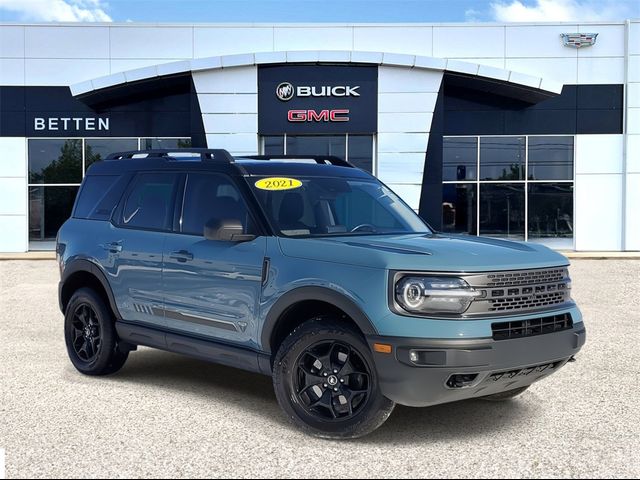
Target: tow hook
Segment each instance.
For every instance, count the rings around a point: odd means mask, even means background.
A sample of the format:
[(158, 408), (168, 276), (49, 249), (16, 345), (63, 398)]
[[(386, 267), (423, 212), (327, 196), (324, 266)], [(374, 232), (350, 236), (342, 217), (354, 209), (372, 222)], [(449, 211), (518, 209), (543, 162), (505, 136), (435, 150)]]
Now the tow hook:
[(570, 363), (575, 363), (576, 361), (576, 360), (575, 356), (573, 356), (567, 361)]

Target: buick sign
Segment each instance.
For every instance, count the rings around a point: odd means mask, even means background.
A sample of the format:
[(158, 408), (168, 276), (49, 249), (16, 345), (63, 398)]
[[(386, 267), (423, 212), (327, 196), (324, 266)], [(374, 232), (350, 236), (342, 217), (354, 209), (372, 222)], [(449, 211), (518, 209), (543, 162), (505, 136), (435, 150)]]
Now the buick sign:
[(295, 87), (289, 82), (281, 82), (276, 88), (276, 95), (279, 100), (284, 101), (290, 101), (294, 96), (301, 97), (358, 97), (361, 95), (358, 91), (360, 86), (302, 86)]

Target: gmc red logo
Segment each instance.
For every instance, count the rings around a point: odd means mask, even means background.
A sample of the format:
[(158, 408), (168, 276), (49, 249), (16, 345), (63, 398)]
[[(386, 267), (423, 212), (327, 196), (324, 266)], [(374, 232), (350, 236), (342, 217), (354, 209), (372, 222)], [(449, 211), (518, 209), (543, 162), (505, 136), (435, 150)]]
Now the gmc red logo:
[(350, 109), (334, 109), (332, 110), (326, 109), (321, 111), (311, 110), (288, 110), (288, 122), (348, 122), (350, 118), (349, 117)]

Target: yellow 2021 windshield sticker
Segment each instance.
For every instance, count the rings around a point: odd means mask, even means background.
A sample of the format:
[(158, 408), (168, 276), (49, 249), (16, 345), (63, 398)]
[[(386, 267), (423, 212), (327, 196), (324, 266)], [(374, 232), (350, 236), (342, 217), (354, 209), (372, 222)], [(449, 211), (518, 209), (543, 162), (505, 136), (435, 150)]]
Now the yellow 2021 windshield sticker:
[(291, 178), (275, 177), (261, 179), (254, 184), (258, 189), (270, 191), (275, 191), (290, 190), (299, 188), (302, 186), (302, 182), (299, 180)]

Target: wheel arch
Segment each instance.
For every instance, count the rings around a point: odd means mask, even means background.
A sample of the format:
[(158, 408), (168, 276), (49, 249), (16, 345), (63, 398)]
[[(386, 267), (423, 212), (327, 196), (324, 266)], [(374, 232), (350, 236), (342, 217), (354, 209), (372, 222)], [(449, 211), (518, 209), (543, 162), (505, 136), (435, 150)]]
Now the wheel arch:
[(67, 306), (74, 292), (83, 287), (90, 287), (98, 292), (119, 321), (122, 318), (118, 311), (113, 293), (105, 275), (99, 267), (89, 260), (81, 259), (73, 261), (67, 265), (63, 273), (59, 288), (59, 301), (60, 309), (64, 315)]
[(315, 305), (328, 307), (329, 311), (340, 312), (347, 316), (364, 335), (377, 335), (377, 330), (369, 318), (355, 302), (343, 294), (326, 287), (309, 286), (297, 288), (286, 293), (279, 298), (268, 312), (261, 334), (261, 344), (263, 351), (269, 354), (274, 354), (280, 337), (282, 337), (283, 331), (289, 333), (296, 327), (308, 318), (291, 320), (290, 315), (296, 309), (305, 306), (311, 308)]

